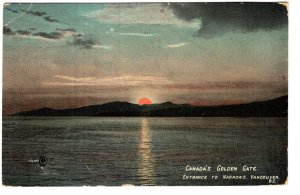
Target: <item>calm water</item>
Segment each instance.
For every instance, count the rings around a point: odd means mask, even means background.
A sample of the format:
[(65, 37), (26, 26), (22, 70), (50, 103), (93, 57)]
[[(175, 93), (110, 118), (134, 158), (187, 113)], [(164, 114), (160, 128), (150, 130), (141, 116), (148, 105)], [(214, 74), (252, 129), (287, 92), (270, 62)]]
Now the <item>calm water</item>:
[[(287, 174), (287, 118), (121, 118), (73, 117), (67, 118), (41, 117), (14, 118), (3, 118), (3, 143), (2, 160), (3, 184), (15, 186), (43, 186), (120, 185), (130, 184), (135, 185), (223, 185), (268, 184), (270, 180), (262, 179), (250, 179), (251, 175), (279, 176), (273, 184), (283, 183)], [(218, 175), (219, 179), (215, 180), (209, 179), (183, 179), (183, 175), (190, 176)], [(211, 171), (186, 171), (186, 165), (202, 167), (206, 165), (211, 167)], [(238, 167), (238, 171), (228, 172), (217, 172), (217, 165)], [(39, 164), (31, 161), (38, 159), (41, 155), (48, 158), (48, 163), (43, 169)], [(220, 179), (224, 175), (245, 175), (247, 179)], [(242, 172), (242, 165), (256, 166), (258, 171)]]

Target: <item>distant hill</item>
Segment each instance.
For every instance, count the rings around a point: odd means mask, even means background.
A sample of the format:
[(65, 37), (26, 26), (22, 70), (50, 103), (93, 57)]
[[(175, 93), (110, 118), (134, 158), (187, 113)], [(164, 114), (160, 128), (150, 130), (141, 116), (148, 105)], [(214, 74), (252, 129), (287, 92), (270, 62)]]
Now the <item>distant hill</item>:
[(235, 105), (213, 106), (194, 106), (187, 104), (174, 104), (171, 102), (167, 102), (159, 104), (143, 105), (139, 105), (126, 102), (112, 102), (100, 105), (94, 105), (71, 109), (61, 109), (43, 108), (36, 110), (16, 113), (12, 116), (124, 116), (129, 117), (138, 116), (161, 117), (287, 117), (288, 101), (288, 96), (284, 96), (278, 98), (266, 101)]

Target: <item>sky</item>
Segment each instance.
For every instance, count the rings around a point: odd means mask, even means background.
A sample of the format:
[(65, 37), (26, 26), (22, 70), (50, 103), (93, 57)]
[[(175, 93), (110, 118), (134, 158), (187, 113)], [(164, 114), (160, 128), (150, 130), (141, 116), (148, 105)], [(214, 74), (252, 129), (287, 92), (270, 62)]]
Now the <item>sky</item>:
[(116, 101), (125, 101), (137, 104), (142, 97), (148, 97), (154, 104), (169, 101), (179, 104), (186, 103), (194, 105), (221, 105), (245, 103), (276, 98), (288, 94), (288, 12), (286, 4), (270, 3), (136, 3), (126, 4), (4, 4), (3, 20), (3, 115), (9, 115), (17, 112), (47, 107), (60, 109), (78, 107)]

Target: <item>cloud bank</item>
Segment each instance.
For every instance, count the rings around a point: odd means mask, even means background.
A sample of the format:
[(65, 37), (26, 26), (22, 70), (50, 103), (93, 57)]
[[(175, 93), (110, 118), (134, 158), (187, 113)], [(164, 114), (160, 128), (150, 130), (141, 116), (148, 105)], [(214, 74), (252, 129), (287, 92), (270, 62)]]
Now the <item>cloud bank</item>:
[(52, 32), (48, 33), (44, 32), (40, 32), (32, 34), (34, 36), (38, 36), (49, 39), (61, 39), (63, 37), (63, 33), (59, 32)]
[(114, 86), (132, 86), (151, 85), (155, 85), (159, 84), (161, 85), (172, 84), (172, 81), (171, 81), (164, 77), (152, 76), (143, 76), (123, 75), (117, 76), (95, 77), (77, 77), (62, 75), (54, 75), (55, 80), (49, 81), (45, 81), (41, 84), (51, 86), (105, 86), (109, 87)]
[(34, 11), (21, 9), (19, 10), (27, 14), (34, 16), (41, 17), (46, 21), (51, 23), (56, 22), (60, 22), (60, 21), (49, 16), (48, 17), (46, 12), (36, 11)]
[(92, 18), (101, 22), (107, 23), (128, 24), (143, 24), (164, 25), (169, 25), (179, 27), (199, 28), (199, 20), (197, 19), (188, 21), (177, 18), (172, 11), (172, 10), (160, 3), (120, 3), (118, 4), (106, 4), (104, 9), (93, 11), (85, 14), (84, 17)]
[(239, 31), (245, 33), (252, 32), (260, 30), (271, 30), (276, 29), (287, 26), (288, 22), (287, 10), (286, 6), (278, 3), (257, 3), (253, 2), (245, 3), (228, 3), (230, 2), (222, 3), (172, 3), (167, 6), (172, 9), (174, 14), (179, 18), (183, 19), (187, 21), (191, 21), (195, 19), (200, 19), (203, 21), (199, 27), (198, 33), (200, 36), (213, 37), (211, 36), (221, 35), (227, 32), (235, 31)]
[(73, 41), (68, 43), (70, 44), (69, 45), (79, 46), (85, 49), (90, 49), (94, 46), (97, 45), (95, 41), (93, 39), (89, 38), (85, 38), (81, 35), (80, 34), (78, 35), (74, 35), (73, 37)]
[(29, 11), (22, 9), (20, 9), (20, 11), (25, 12), (28, 14), (35, 16), (43, 16), (48, 14), (46, 12), (34, 11), (30, 11), (29, 9)]
[(3, 9), (5, 9), (13, 13), (19, 13), (19, 11), (17, 10), (6, 7)]
[(3, 35), (11, 36), (17, 34), (15, 32), (11, 30), (9, 26), (3, 26)]
[(35, 38), (43, 40), (54, 41), (65, 40), (69, 40), (68, 38), (72, 37), (72, 41), (68, 41), (67, 44), (70, 46), (74, 46), (79, 47), (83, 49), (90, 49), (94, 48), (99, 49), (104, 49), (108, 50), (112, 49), (112, 46), (102, 45), (96, 42), (96, 41), (81, 34), (76, 32), (76, 30), (72, 28), (68, 28), (64, 29), (60, 28), (56, 28), (56, 30), (52, 32), (39, 32), (33, 33), (32, 34), (31, 29), (27, 30), (18, 30), (14, 31), (8, 26), (3, 26), (3, 34), (7, 36), (14, 36), (24, 38)]

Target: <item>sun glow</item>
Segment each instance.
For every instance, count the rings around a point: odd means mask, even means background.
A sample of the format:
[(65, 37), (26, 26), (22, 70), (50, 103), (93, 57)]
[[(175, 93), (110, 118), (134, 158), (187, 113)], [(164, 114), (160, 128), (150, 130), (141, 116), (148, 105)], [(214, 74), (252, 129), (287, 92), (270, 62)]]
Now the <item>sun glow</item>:
[(152, 101), (148, 98), (144, 97), (144, 98), (139, 99), (138, 104), (141, 105), (148, 105), (152, 104)]

